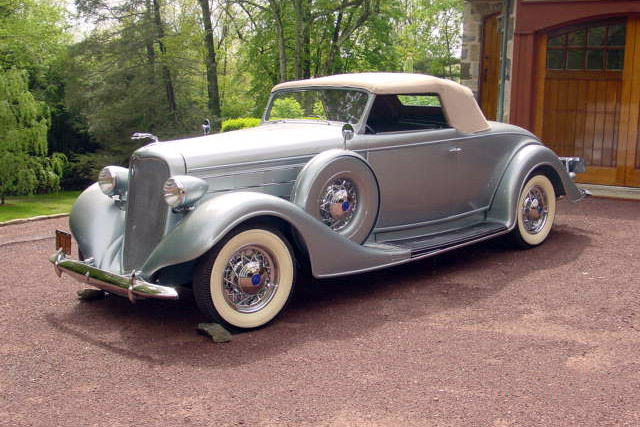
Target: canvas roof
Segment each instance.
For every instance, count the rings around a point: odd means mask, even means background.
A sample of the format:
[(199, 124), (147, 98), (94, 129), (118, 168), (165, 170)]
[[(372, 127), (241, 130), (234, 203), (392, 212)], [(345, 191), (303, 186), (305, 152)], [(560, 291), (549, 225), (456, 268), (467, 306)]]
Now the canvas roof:
[(439, 95), (446, 115), (450, 125), (463, 133), (473, 133), (488, 130), (490, 126), (479, 107), (470, 89), (455, 82), (427, 75), (404, 73), (356, 73), (329, 76), (281, 83), (275, 86), (272, 91), (310, 87), (330, 87), (363, 89), (375, 94), (406, 94), (435, 93)]

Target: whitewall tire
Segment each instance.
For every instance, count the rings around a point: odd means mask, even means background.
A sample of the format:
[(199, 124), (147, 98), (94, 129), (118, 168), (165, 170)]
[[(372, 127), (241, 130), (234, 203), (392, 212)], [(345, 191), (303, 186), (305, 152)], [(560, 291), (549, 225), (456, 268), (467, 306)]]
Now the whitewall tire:
[(232, 233), (210, 250), (197, 265), (194, 274), (193, 291), (196, 302), (202, 313), (211, 320), (230, 326), (234, 329), (248, 329), (263, 326), (275, 318), (284, 309), (292, 294), (295, 278), (295, 261), (292, 249), (287, 240), (278, 230), (264, 227), (240, 229)]
[(556, 196), (553, 185), (549, 179), (543, 175), (534, 175), (525, 184), (521, 192), (517, 203), (516, 212), (516, 225), (512, 235), (516, 243), (522, 247), (527, 248), (538, 246), (544, 242), (550, 233), (555, 218), (556, 208)]

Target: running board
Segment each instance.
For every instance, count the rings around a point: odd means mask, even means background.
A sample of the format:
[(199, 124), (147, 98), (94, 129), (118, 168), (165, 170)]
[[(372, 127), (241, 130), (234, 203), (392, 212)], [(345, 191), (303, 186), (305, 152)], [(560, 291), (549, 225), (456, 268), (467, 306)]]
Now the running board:
[(409, 250), (411, 253), (411, 258), (421, 257), (431, 252), (438, 252), (445, 249), (460, 246), (475, 241), (482, 240), (494, 235), (503, 234), (507, 231), (507, 227), (502, 224), (493, 222), (484, 222), (452, 231), (407, 239), (383, 242), (386, 244), (400, 248)]

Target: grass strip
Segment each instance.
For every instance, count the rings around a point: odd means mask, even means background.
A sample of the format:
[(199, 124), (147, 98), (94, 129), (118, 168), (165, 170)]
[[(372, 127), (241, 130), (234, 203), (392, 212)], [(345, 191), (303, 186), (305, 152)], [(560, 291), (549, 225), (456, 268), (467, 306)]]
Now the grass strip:
[(11, 196), (6, 198), (5, 205), (0, 205), (0, 222), (10, 221), (8, 220), (29, 218), (42, 215), (50, 215), (70, 212), (71, 207), (80, 193), (80, 191), (69, 191), (55, 193), (26, 196)]

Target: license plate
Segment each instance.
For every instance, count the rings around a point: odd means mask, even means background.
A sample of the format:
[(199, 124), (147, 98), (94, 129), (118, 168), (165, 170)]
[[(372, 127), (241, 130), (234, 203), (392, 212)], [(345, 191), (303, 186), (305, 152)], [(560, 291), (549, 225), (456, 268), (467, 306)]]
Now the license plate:
[(56, 230), (56, 250), (62, 249), (62, 252), (67, 255), (71, 255), (71, 234), (60, 230)]

